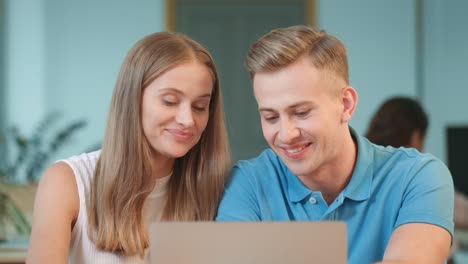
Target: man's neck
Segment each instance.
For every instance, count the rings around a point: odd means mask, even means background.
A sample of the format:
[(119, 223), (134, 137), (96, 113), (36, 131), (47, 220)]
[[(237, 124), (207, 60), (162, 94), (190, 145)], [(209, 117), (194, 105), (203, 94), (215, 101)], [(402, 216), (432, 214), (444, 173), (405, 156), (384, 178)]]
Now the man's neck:
[(320, 191), (325, 201), (330, 205), (347, 185), (349, 182), (352, 176), (357, 158), (357, 142), (355, 142), (351, 134), (347, 134), (344, 140), (342, 147), (336, 151), (336, 155), (334, 159), (321, 167), (311, 175), (298, 176), (302, 183), (310, 189), (314, 191)]

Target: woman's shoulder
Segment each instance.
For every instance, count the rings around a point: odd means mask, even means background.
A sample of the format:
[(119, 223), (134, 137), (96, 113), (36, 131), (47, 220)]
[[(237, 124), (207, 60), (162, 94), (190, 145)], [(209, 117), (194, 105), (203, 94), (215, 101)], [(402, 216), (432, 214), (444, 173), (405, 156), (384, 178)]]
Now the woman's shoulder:
[(54, 189), (60, 189), (62, 185), (63, 188), (76, 189), (73, 171), (66, 163), (58, 162), (47, 168), (40, 180), (39, 184), (39, 188)]
[(97, 150), (92, 152), (84, 153), (78, 155), (72, 156), (68, 158), (59, 160), (58, 162), (64, 162), (68, 164), (75, 164), (80, 165), (91, 164), (95, 164), (99, 158), (101, 153), (101, 150)]
[[(71, 219), (76, 219), (79, 208), (79, 200), (77, 192), (77, 186), (73, 172), (67, 164), (59, 162), (50, 166), (45, 172), (41, 178), (39, 184), (36, 196), (36, 206), (42, 207), (40, 205), (47, 207), (53, 205), (54, 208), (57, 208), (57, 212), (62, 211), (60, 214), (65, 213), (71, 217)], [(51, 209), (48, 210), (50, 214)]]
[[(28, 261), (41, 260), (54, 258), (55, 259), (66, 260), (66, 248), (69, 246), (64, 246), (69, 240), (70, 227), (77, 218), (79, 210), (79, 203), (73, 173), (68, 165), (62, 163), (56, 163), (49, 167), (41, 177), (35, 198), (33, 214), (33, 226), (30, 238), (30, 244), (28, 250)], [(54, 254), (44, 254), (43, 251), (51, 248), (54, 248)]]
[(94, 173), (101, 151), (99, 150), (93, 152), (85, 153), (57, 161), (57, 163), (64, 163), (70, 167), (75, 177), (84, 179), (85, 182), (88, 182), (92, 177)]

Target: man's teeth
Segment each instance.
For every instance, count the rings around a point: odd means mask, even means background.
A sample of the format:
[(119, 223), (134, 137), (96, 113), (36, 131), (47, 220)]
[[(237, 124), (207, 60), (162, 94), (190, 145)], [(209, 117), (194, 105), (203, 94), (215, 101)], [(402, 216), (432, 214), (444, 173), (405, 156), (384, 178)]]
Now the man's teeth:
[(303, 146), (295, 149), (290, 149), (286, 150), (288, 153), (293, 154), (299, 152), (305, 148), (307, 146)]

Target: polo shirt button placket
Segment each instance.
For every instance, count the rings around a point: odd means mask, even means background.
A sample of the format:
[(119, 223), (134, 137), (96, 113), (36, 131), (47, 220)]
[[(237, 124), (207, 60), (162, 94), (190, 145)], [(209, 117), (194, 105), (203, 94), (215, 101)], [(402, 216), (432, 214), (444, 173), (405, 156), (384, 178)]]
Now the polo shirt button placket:
[(317, 199), (313, 197), (310, 197), (309, 200), (310, 203), (315, 204), (317, 203)]

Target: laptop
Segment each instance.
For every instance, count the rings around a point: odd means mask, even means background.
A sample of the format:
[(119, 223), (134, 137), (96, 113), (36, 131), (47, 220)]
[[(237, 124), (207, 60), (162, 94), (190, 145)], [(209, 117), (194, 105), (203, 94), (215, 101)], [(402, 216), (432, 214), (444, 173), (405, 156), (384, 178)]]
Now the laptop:
[(165, 264), (281, 264), (289, 263), (300, 264), (310, 263), (331, 264), (345, 264), (347, 255), (346, 226), (344, 222), (161, 222), (150, 225), (149, 233), (150, 245), (150, 263)]

